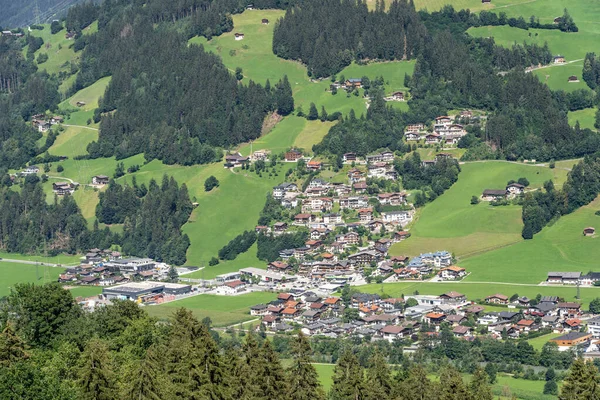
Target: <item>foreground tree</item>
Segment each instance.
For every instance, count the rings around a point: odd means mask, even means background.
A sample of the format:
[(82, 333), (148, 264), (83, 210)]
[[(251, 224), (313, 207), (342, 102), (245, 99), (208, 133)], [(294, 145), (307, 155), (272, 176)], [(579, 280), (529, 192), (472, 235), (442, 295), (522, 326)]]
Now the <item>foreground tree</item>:
[(291, 367), (288, 371), (289, 391), (288, 399), (292, 400), (325, 400), (325, 395), (320, 385), (317, 372), (311, 362), (311, 348), (308, 339), (300, 332), (298, 337), (293, 340), (292, 347), (292, 351), (293, 363)]
[(111, 400), (115, 398), (115, 383), (109, 350), (107, 343), (98, 339), (92, 339), (87, 345), (82, 355), (81, 359), (79, 375), (79, 385), (81, 392), (81, 398), (84, 400)]
[(581, 358), (577, 358), (572, 364), (568, 374), (563, 383), (563, 387), (559, 396), (559, 400), (583, 400), (600, 399), (600, 388), (598, 384), (598, 370), (592, 363), (586, 362)]

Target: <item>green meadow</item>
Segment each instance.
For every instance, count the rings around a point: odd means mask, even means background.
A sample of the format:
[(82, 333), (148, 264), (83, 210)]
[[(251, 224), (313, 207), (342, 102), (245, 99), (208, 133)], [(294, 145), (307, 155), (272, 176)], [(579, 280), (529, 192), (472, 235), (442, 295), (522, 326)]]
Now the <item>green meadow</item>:
[(571, 112), (568, 113), (569, 124), (574, 126), (577, 121), (579, 121), (581, 128), (587, 128), (595, 130), (597, 129), (594, 127), (595, 121), (595, 115), (597, 111), (597, 108), (589, 108), (585, 109)]
[[(526, 283), (538, 283), (546, 279), (547, 272), (554, 271), (579, 271), (586, 273), (591, 270), (597, 271), (600, 257), (600, 244), (597, 236), (584, 237), (582, 233), (583, 229), (588, 226), (600, 227), (600, 216), (595, 215), (596, 211), (600, 209), (600, 197), (587, 206), (583, 207), (568, 215), (562, 217), (552, 225), (545, 228), (532, 239), (520, 242), (513, 245), (461, 260), (459, 264), (471, 273), (465, 280), (470, 281), (488, 281)], [(596, 291), (600, 294), (599, 289), (590, 289)]]
[[(18, 283), (30, 283), (43, 284), (57, 281), (58, 277), (65, 269), (58, 267), (40, 266), (11, 262), (0, 262), (0, 298), (10, 294), (10, 289)], [(13, 254), (6, 254), (11, 258), (16, 258), (20, 256)]]
[(62, 156), (73, 157), (86, 154), (86, 151), (88, 144), (98, 139), (98, 130), (96, 129), (82, 126), (69, 126), (64, 128), (65, 130), (59, 134), (55, 142), (48, 150), (49, 154)]
[(219, 327), (236, 324), (256, 318), (249, 314), (249, 307), (261, 303), (265, 303), (273, 300), (277, 296), (273, 293), (263, 292), (253, 292), (251, 293), (235, 296), (199, 295), (184, 299), (159, 305), (146, 307), (146, 311), (152, 316), (155, 316), (161, 319), (168, 319), (176, 309), (184, 307), (192, 311), (197, 318), (202, 319), (206, 317), (210, 317), (214, 325)]
[[(409, 239), (393, 245), (390, 250), (391, 255), (405, 255), (414, 256), (424, 252), (443, 250), (447, 250), (459, 257), (507, 245), (521, 240), (520, 232), (522, 228), (521, 207), (516, 205), (495, 207), (486, 202), (482, 202), (476, 205), (470, 205), (471, 196), (480, 196), (484, 189), (503, 189), (509, 180), (517, 180), (521, 177), (526, 177), (530, 183), (530, 189), (540, 187), (544, 181), (554, 178), (553, 170), (546, 167), (504, 162), (476, 162), (461, 165), (462, 170), (456, 183), (442, 195), (421, 210), (416, 221), (409, 229), (412, 235)], [(562, 173), (566, 175), (566, 171), (554, 169), (557, 174)]]
[[(329, 91), (330, 80), (311, 81), (304, 66), (298, 62), (285, 60), (275, 56), (272, 51), (272, 39), (274, 22), (285, 13), (280, 10), (247, 10), (243, 13), (233, 16), (234, 30), (208, 41), (203, 37), (191, 38), (190, 43), (203, 45), (205, 49), (221, 56), (225, 65), (233, 72), (238, 67), (242, 67), (245, 79), (250, 79), (263, 84), (268, 78), (272, 85), (287, 74), (292, 87), (296, 104), (306, 112), (311, 102), (315, 103), (319, 109), (324, 105), (328, 113), (339, 111), (345, 113), (353, 109), (359, 114), (366, 111), (366, 101), (362, 96), (348, 95), (343, 90), (334, 95)], [(371, 78), (383, 76), (386, 82), (386, 92), (390, 93), (399, 90), (405, 90), (404, 83), (405, 73), (411, 74), (414, 68), (414, 61), (377, 63), (365, 65), (351, 65), (339, 73), (347, 78), (367, 76)], [(234, 33), (244, 33), (245, 39), (238, 41), (234, 40)], [(269, 19), (270, 24), (264, 25), (260, 22), (264, 18)]]
[(528, 340), (527, 342), (533, 346), (536, 350), (541, 351), (543, 346), (551, 339), (555, 338), (561, 335), (561, 333), (551, 333), (546, 335), (540, 336), (536, 338)]

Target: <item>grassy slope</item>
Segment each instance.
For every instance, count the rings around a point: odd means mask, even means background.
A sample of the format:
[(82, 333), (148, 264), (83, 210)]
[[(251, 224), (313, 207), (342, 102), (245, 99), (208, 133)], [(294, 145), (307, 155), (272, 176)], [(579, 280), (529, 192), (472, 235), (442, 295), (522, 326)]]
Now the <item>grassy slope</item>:
[(146, 309), (150, 315), (165, 319), (169, 317), (175, 309), (182, 307), (189, 308), (199, 320), (209, 316), (215, 326), (226, 326), (253, 319), (248, 310), (250, 306), (261, 303), (265, 303), (275, 299), (276, 295), (272, 293), (262, 292), (252, 292), (252, 293), (236, 296), (200, 295), (185, 299), (156, 306), (149, 306)]
[(70, 126), (65, 128), (65, 131), (60, 133), (53, 145), (49, 148), (48, 152), (52, 155), (58, 155), (70, 157), (86, 154), (86, 149), (89, 143), (98, 139), (98, 130), (77, 126)]
[(525, 177), (530, 181), (531, 187), (540, 187), (543, 182), (553, 177), (551, 169), (505, 162), (463, 163), (458, 182), (445, 193), (433, 202), (424, 207), (420, 213), (418, 220), (411, 229), (412, 237), (393, 246), (390, 251), (394, 255), (400, 254), (417, 255), (422, 252), (446, 249), (459, 256), (519, 241), (522, 227), (520, 206), (491, 207), (486, 201), (474, 206), (470, 204), (471, 196), (481, 194), (484, 189), (504, 188), (508, 180)]
[[(230, 70), (234, 71), (236, 67), (241, 67), (246, 78), (262, 83), (269, 79), (272, 85), (287, 74), (293, 90), (296, 103), (306, 111), (312, 101), (319, 107), (325, 106), (329, 113), (336, 111), (347, 112), (354, 107), (358, 114), (367, 110), (364, 99), (353, 95), (347, 96), (342, 90), (335, 96), (328, 91), (330, 80), (324, 80), (317, 83), (311, 82), (307, 76), (305, 67), (297, 62), (284, 60), (277, 57), (272, 53), (272, 34), (275, 20), (285, 13), (280, 10), (251, 10), (239, 15), (234, 15), (234, 30), (208, 41), (202, 37), (193, 38), (190, 42), (204, 45), (206, 50), (214, 52), (222, 57), (224, 63)], [(383, 75), (387, 83), (386, 91), (390, 92), (404, 89), (404, 72), (411, 74), (414, 67), (414, 62), (389, 62), (391, 63), (372, 64), (365, 66), (351, 65), (341, 72), (346, 78), (368, 76), (372, 78)], [(240, 41), (234, 41), (234, 32), (245, 33), (245, 38)], [(272, 22), (268, 25), (263, 25), (259, 22), (265, 17)]]
[(593, 203), (580, 209), (569, 215), (561, 217), (554, 225), (545, 228), (531, 240), (521, 242), (511, 246), (486, 253), (465, 260), (459, 264), (473, 273), (466, 279), (476, 281), (494, 281), (528, 283), (537, 283), (545, 279), (548, 271), (580, 271), (585, 273), (591, 270), (597, 270), (598, 260), (600, 256), (600, 246), (597, 237), (584, 237), (581, 230), (588, 226), (599, 226), (600, 218), (593, 213), (600, 208), (600, 199), (596, 199)]

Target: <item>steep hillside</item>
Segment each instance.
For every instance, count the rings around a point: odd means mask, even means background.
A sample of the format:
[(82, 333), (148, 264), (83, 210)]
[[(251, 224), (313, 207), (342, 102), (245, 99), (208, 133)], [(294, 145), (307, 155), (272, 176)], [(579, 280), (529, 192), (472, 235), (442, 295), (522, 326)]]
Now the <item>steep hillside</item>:
[[(13, 28), (25, 26), (37, 23), (42, 23), (49, 22), (66, 14), (67, 9), (75, 4), (84, 0), (46, 0), (26, 1), (0, 0), (0, 26)], [(36, 4), (39, 10), (36, 10)]]

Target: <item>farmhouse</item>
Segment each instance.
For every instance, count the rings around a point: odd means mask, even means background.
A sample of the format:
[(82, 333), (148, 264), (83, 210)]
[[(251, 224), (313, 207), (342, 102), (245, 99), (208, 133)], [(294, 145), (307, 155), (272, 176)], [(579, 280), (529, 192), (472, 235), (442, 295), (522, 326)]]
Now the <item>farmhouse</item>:
[(353, 162), (357, 161), (357, 157), (355, 153), (345, 153), (343, 156), (343, 161), (346, 162)]
[(584, 227), (583, 234), (585, 236), (593, 236), (595, 233), (595, 228), (593, 227), (586, 227), (585, 229)]
[(506, 186), (506, 192), (510, 195), (518, 195), (523, 194), (525, 186), (518, 183), (512, 183)]
[(58, 195), (61, 196), (68, 194), (72, 194), (73, 193), (75, 189), (75, 185), (73, 183), (65, 182), (57, 182), (59, 183), (54, 183), (52, 184), (53, 188), (53, 192)]
[(311, 171), (317, 171), (321, 170), (322, 166), (322, 162), (313, 160), (312, 160), (307, 163), (307, 169)]
[(407, 141), (416, 141), (420, 140), (421, 136), (419, 133), (415, 132), (405, 132), (404, 136)]
[(546, 282), (552, 284), (577, 284), (579, 281), (581, 276), (581, 272), (548, 272)]
[(392, 94), (390, 97), (391, 100), (398, 101), (404, 101), (405, 97), (404, 98), (404, 94), (402, 91), (398, 91), (393, 93)]
[(62, 123), (63, 123), (64, 120), (62, 116), (53, 116), (55, 117), (51, 117), (50, 121), (51, 125), (56, 125)]
[(28, 175), (35, 174), (39, 173), (40, 170), (38, 166), (32, 165), (34, 166), (29, 166), (24, 170), (21, 173), (21, 175)]
[(396, 192), (394, 193), (386, 193), (378, 194), (378, 199), (381, 205), (399, 205), (406, 204), (406, 200), (407, 194), (404, 192)]
[(243, 40), (244, 38), (244, 34), (242, 33), (236, 33), (234, 34), (235, 38), (236, 41)]
[(448, 266), (450, 267), (443, 268), (440, 270), (439, 275), (442, 279), (447, 280), (457, 279), (465, 276), (466, 275), (466, 271), (464, 268), (456, 266)]
[(373, 163), (382, 162), (386, 163), (391, 162), (394, 160), (394, 156), (393, 152), (389, 151), (385, 151), (380, 153), (372, 155), (368, 155), (366, 158), (368, 163)]
[(566, 62), (565, 57), (561, 55), (556, 55), (558, 56), (554, 56), (553, 61), (556, 64), (564, 64)]
[(485, 189), (482, 194), (482, 200), (487, 201), (492, 201), (506, 198), (507, 194), (506, 190), (489, 189)]
[(297, 184), (285, 182), (277, 186), (273, 187), (273, 191), (272, 193), (274, 198), (276, 199), (280, 199), (284, 197), (287, 192), (294, 192), (298, 190)]
[(315, 221), (316, 217), (315, 215), (308, 213), (300, 213), (302, 214), (297, 214), (294, 218), (294, 224), (297, 225), (306, 225), (310, 223)]
[(440, 135), (436, 133), (433, 133), (426, 136), (426, 143), (429, 144), (436, 144), (440, 142), (441, 138), (441, 136)]
[(461, 302), (466, 301), (466, 296), (463, 294), (453, 291), (451, 291), (440, 295), (439, 298), (446, 302)]
[(295, 149), (293, 149), (285, 153), (285, 161), (288, 162), (295, 162), (299, 159), (302, 158), (302, 153), (299, 151)]
[(357, 87), (355, 88), (360, 88), (362, 83), (362, 79), (360, 78), (351, 78), (346, 80), (345, 85), (348, 88), (352, 88)]
[(234, 154), (230, 154), (225, 156), (225, 162), (224, 166), (227, 168), (236, 167), (240, 167), (244, 164), (249, 162), (249, 157), (243, 157), (240, 153), (236, 153)]
[(110, 179), (108, 176), (102, 175), (97, 175), (92, 178), (92, 184), (97, 185), (103, 185), (108, 184)]
[(425, 130), (425, 128), (424, 124), (423, 124), (419, 123), (421, 124), (410, 124), (406, 126), (405, 131), (406, 132), (421, 132)]
[(508, 304), (509, 300), (510, 299), (506, 296), (501, 294), (495, 294), (485, 298), (486, 303), (501, 304), (506, 305), (504, 304)]

